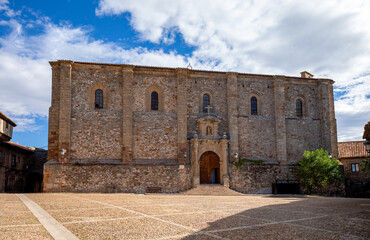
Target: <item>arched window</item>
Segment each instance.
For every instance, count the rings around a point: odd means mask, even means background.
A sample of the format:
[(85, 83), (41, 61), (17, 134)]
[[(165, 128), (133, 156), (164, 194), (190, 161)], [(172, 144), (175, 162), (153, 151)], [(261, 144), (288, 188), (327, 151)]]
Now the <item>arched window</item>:
[(102, 109), (103, 107), (103, 90), (99, 89), (98, 88), (95, 92), (95, 108)]
[(210, 106), (210, 96), (208, 94), (204, 94), (203, 97), (203, 113), (209, 112), (208, 111), (207, 107)]
[(302, 100), (298, 99), (296, 101), (296, 116), (298, 117), (302, 117), (303, 115), (302, 104)]
[(159, 109), (158, 102), (159, 104), (158, 99), (158, 93), (154, 91), (151, 94), (151, 110), (157, 110)]
[(258, 113), (257, 103), (257, 99), (256, 97), (252, 97), (251, 100), (251, 114), (253, 115), (257, 115)]

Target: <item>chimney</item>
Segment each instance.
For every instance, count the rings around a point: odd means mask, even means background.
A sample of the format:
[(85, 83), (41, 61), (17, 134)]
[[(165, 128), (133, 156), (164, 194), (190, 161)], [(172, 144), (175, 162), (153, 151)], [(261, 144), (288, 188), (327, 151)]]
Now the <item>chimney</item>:
[(314, 75), (306, 71), (304, 71), (299, 74), (301, 74), (301, 78), (313, 78), (314, 76)]

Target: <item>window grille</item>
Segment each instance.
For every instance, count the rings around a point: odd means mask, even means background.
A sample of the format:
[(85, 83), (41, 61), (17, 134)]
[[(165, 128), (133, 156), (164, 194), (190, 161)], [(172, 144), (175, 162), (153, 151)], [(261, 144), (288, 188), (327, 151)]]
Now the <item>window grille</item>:
[(298, 117), (302, 117), (303, 115), (302, 106), (302, 102), (299, 98), (297, 101), (296, 99), (296, 116)]
[(102, 109), (103, 107), (103, 90), (99, 89), (98, 88), (95, 92), (95, 108)]
[(252, 97), (251, 100), (251, 114), (253, 115), (257, 115), (258, 113), (257, 103), (257, 99), (256, 97)]
[(158, 98), (158, 93), (154, 91), (154, 92), (151, 93), (151, 110), (157, 110), (159, 109)]
[(204, 94), (203, 97), (203, 113), (204, 113), (208, 112), (207, 107), (210, 106), (210, 96), (208, 94)]

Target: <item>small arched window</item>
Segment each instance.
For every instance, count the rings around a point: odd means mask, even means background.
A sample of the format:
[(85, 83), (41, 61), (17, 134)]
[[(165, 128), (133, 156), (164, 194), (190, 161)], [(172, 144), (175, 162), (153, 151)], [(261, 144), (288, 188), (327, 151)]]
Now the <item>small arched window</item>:
[(297, 99), (296, 102), (296, 115), (297, 117), (301, 117), (303, 116), (302, 101), (303, 100)]
[(151, 110), (157, 110), (159, 109), (158, 94), (158, 93), (154, 91), (154, 92), (151, 93)]
[(98, 88), (95, 92), (95, 108), (102, 109), (103, 107), (103, 90), (99, 89)]
[(258, 110), (257, 99), (256, 97), (252, 97), (251, 100), (251, 113), (252, 115), (256, 115), (258, 114)]
[(208, 111), (207, 107), (210, 106), (210, 96), (208, 94), (204, 94), (203, 97), (203, 113), (209, 112)]

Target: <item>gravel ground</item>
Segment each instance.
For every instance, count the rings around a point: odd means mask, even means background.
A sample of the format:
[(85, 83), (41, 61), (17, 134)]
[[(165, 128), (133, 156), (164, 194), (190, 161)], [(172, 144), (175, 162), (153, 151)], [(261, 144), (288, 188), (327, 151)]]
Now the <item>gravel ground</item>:
[(48, 232), (43, 227), (32, 213), (22, 202), (15, 194), (0, 194), (0, 239), (8, 240), (13, 239), (52, 239)]
[[(58, 193), (56, 194), (26, 194), (26, 196), (35, 202), (80, 239), (252, 239), (370, 239), (370, 199), (333, 198), (295, 195), (291, 196), (252, 195), (238, 196), (200, 196), (173, 194), (93, 194), (71, 193)], [(0, 239), (51, 239), (49, 234), (15, 194), (0, 194)]]

